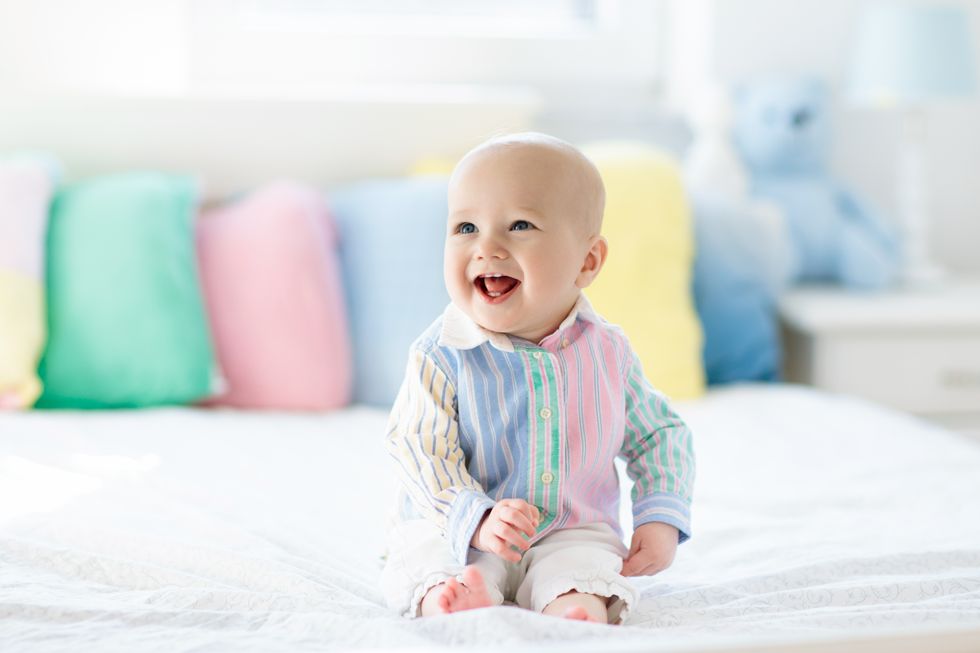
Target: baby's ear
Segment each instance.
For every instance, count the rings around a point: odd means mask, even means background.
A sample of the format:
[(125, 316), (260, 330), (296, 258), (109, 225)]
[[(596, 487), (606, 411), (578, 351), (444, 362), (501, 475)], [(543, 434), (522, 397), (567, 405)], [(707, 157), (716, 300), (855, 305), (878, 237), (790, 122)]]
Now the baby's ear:
[(608, 254), (608, 242), (602, 235), (593, 236), (592, 242), (583, 262), (582, 267), (576, 280), (576, 286), (583, 289), (589, 286), (596, 277), (604, 264)]

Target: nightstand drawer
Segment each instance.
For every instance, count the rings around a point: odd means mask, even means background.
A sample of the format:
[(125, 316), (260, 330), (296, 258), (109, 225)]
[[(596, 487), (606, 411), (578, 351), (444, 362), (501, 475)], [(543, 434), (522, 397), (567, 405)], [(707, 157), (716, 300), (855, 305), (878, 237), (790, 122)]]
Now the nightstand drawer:
[(809, 383), (828, 390), (859, 395), (914, 413), (980, 413), (980, 333), (969, 332), (937, 333), (847, 333), (823, 334), (818, 338), (790, 329), (785, 332), (787, 343), (786, 378), (790, 381)]

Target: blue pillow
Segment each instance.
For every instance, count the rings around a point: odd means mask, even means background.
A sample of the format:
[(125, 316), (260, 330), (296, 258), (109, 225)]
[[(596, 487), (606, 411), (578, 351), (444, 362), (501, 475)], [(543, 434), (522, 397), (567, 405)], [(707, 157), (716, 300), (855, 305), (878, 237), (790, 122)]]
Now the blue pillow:
[(779, 379), (780, 349), (776, 303), (779, 293), (787, 284), (792, 263), (788, 232), (777, 211), (738, 205), (711, 196), (695, 194), (692, 198), (696, 244), (693, 287), (696, 307), (704, 330), (704, 362), (707, 381), (711, 385), (741, 381), (770, 381)]
[(365, 182), (331, 192), (329, 202), (340, 233), (340, 253), (353, 349), (354, 367), (353, 401), (387, 407), (393, 402), (403, 379), (409, 346), (442, 312), (449, 301), (443, 278), (443, 248), (448, 210), (446, 177), (416, 177)]

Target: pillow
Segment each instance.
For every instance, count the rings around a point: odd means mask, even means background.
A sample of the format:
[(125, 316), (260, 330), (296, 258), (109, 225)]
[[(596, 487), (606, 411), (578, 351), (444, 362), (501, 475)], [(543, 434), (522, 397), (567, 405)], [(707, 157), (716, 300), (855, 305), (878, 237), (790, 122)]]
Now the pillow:
[(443, 278), (443, 243), (448, 209), (446, 177), (418, 177), (394, 180), (374, 180), (338, 190), (330, 195), (329, 201), (340, 232), (341, 259), (354, 356), (354, 402), (390, 407), (401, 385), (410, 344), (442, 313), (449, 301)]
[(266, 186), (233, 204), (204, 213), (197, 227), (198, 257), (214, 343), (227, 390), (211, 403), (246, 408), (322, 410), (340, 407), (349, 402), (351, 389), (351, 361), (335, 229), (322, 194), (295, 183), (281, 182)]
[(214, 360), (201, 297), (194, 254), (192, 224), (196, 210), (196, 189), (189, 179), (154, 173), (133, 173), (101, 178), (71, 186), (57, 194), (51, 213), (48, 240), (48, 345), (39, 369), (45, 388), (38, 406), (64, 408), (133, 407), (193, 402), (211, 394)]
[(40, 393), (40, 383), (36, 370), (45, 342), (44, 283), (44, 242), (50, 202), (54, 186), (54, 177), (50, 164), (38, 158), (0, 160), (0, 408), (25, 408), (33, 404)]
[(48, 209), (55, 184), (52, 166), (42, 159), (18, 158), (0, 161), (0, 409), (25, 408), (33, 404), (41, 392), (41, 383), (37, 376), (37, 366), (44, 348), (45, 329), (44, 310), (44, 239), (48, 221)]
[(704, 363), (708, 384), (742, 381), (778, 381), (780, 362), (780, 347), (776, 305), (778, 296), (788, 283), (792, 266), (789, 234), (777, 207), (760, 204), (736, 204), (701, 192), (692, 196), (697, 247), (694, 269), (694, 297), (704, 330)]
[(599, 169), (606, 188), (606, 208), (602, 232), (609, 242), (609, 256), (603, 269), (587, 293), (597, 310), (608, 320), (624, 329), (640, 359), (647, 377), (654, 386), (673, 398), (682, 399), (702, 395), (705, 385), (701, 351), (702, 333), (693, 304), (691, 289), (694, 246), (690, 212), (677, 166), (670, 157), (651, 147), (627, 143), (600, 143), (584, 149)]

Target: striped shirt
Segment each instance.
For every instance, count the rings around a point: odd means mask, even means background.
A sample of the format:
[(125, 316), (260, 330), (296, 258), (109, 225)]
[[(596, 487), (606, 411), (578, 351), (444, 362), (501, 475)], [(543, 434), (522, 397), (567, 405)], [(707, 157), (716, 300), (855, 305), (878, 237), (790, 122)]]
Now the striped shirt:
[(690, 430), (644, 377), (640, 364), (623, 331), (596, 314), (583, 294), (574, 308), (555, 332), (536, 343), (481, 328), (453, 304), (411, 345), (405, 378), (388, 420), (387, 449), (395, 461), (400, 481), (399, 518), (428, 518), (442, 530), (456, 559), (465, 565), (473, 535), (486, 511), (503, 498), (521, 498), (539, 507), (542, 519), (532, 542), (558, 529), (603, 521), (619, 532), (619, 478), (613, 462), (618, 455), (626, 459), (628, 476), (634, 481), (632, 500), (634, 528), (651, 521), (665, 522), (679, 529), (681, 543), (690, 536), (690, 504), (695, 468)]

